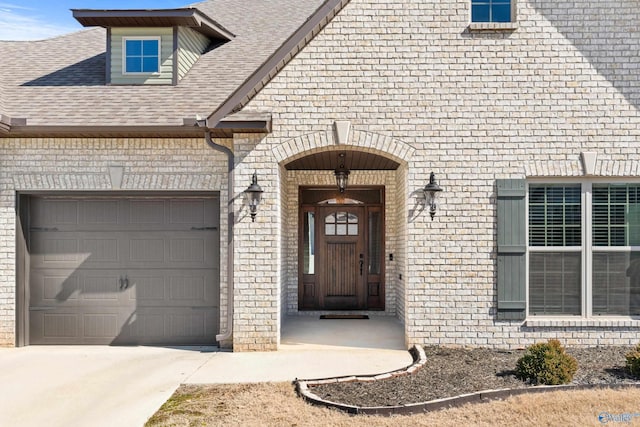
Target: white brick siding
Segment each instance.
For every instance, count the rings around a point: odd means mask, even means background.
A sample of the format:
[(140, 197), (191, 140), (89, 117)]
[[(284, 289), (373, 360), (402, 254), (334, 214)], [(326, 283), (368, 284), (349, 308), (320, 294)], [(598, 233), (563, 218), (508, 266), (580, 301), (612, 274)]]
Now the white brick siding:
[[(614, 7), (597, 1), (565, 2), (518, 1), (518, 30), (473, 32), (468, 29), (469, 0), (452, 0), (440, 2), (354, 0), (252, 100), (245, 110), (264, 110), (273, 112), (273, 133), (257, 143), (243, 161), (247, 171), (267, 166), (261, 185), (280, 189), (280, 197), (291, 196), (291, 186), (308, 183), (306, 175), (275, 168), (277, 163), (330, 147), (333, 121), (350, 120), (353, 135), (378, 135), (386, 141), (352, 139), (350, 145), (392, 157), (399, 141), (414, 152), (397, 172), (387, 194), (395, 192), (397, 201), (404, 199), (400, 214), (387, 217), (388, 240), (395, 248), (394, 274), (404, 270), (402, 281), (389, 278), (397, 303), (391, 310), (405, 322), (407, 344), (416, 343), (506, 347), (519, 347), (541, 339), (556, 337), (571, 345), (635, 344), (640, 329), (637, 321), (522, 325), (517, 322), (498, 322), (495, 318), (496, 291), (495, 206), (495, 179), (505, 178), (581, 176), (580, 152), (598, 152), (597, 176), (638, 177), (640, 137), (640, 35), (631, 29), (640, 26), (640, 12), (635, 1), (622, 1)], [(280, 200), (278, 210), (261, 206), (262, 211), (286, 221), (284, 239), (278, 240), (277, 219), (269, 219), (277, 253), (294, 255), (296, 206), (292, 200)], [(421, 190), (433, 170), (444, 190), (435, 221), (419, 210)], [(281, 300), (288, 312), (295, 311), (296, 274), (293, 260), (280, 263)], [(236, 239), (237, 251), (249, 250), (252, 240)], [(279, 266), (269, 265), (274, 281)], [(287, 144), (302, 144), (295, 149), (287, 149)], [(265, 199), (279, 196), (273, 190)], [(265, 232), (258, 227), (253, 234)]]

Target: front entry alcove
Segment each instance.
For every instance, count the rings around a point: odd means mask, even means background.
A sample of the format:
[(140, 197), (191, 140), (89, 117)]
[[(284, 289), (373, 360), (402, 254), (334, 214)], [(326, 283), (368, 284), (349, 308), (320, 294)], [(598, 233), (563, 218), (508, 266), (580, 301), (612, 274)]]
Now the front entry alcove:
[(385, 216), (385, 196), (384, 187), (369, 187), (351, 188), (341, 194), (336, 188), (316, 187), (301, 187), (299, 196), (300, 204), (299, 215), (299, 257), (298, 306), (300, 310), (385, 310), (385, 305)]

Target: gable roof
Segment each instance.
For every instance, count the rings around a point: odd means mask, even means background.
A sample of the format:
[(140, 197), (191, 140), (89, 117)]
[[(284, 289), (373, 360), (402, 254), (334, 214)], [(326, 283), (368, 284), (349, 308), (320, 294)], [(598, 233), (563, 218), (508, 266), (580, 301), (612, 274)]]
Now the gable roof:
[(281, 0), (259, 1), (235, 0), (209, 0), (192, 6), (235, 36), (230, 42), (221, 45), (204, 54), (177, 86), (127, 86), (105, 85), (106, 35), (103, 28), (94, 28), (43, 41), (17, 42), (0, 42), (0, 57), (8, 59), (0, 70), (0, 115), (16, 123), (26, 120), (26, 126), (12, 126), (12, 134), (53, 134), (58, 131), (63, 133), (104, 134), (135, 129), (139, 132), (165, 134), (171, 129), (185, 129), (189, 118), (209, 117), (208, 125), (214, 127), (231, 112), (236, 111), (263, 85), (314, 36), (330, 20), (331, 12), (344, 6), (349, 0)]

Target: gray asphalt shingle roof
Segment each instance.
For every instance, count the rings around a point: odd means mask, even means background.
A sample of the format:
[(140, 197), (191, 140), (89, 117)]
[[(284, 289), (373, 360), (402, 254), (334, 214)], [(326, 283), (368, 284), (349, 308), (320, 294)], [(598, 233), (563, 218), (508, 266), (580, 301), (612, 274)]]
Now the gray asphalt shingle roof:
[(233, 40), (203, 55), (177, 86), (105, 86), (105, 59), (106, 31), (101, 28), (93, 28), (47, 40), (26, 42), (0, 42), (0, 114), (15, 118), (26, 118), (28, 126), (181, 126), (184, 118), (206, 117), (214, 111), (322, 5), (323, 0), (211, 0), (193, 5), (237, 36)]

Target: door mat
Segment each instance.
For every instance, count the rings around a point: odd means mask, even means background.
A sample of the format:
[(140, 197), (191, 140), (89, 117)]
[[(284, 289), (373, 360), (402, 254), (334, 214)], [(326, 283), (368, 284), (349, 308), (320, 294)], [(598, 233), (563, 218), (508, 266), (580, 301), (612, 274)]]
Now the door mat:
[(329, 315), (322, 315), (321, 314), (320, 319), (369, 319), (369, 315), (361, 315), (343, 314), (345, 315), (337, 314), (331, 314)]

